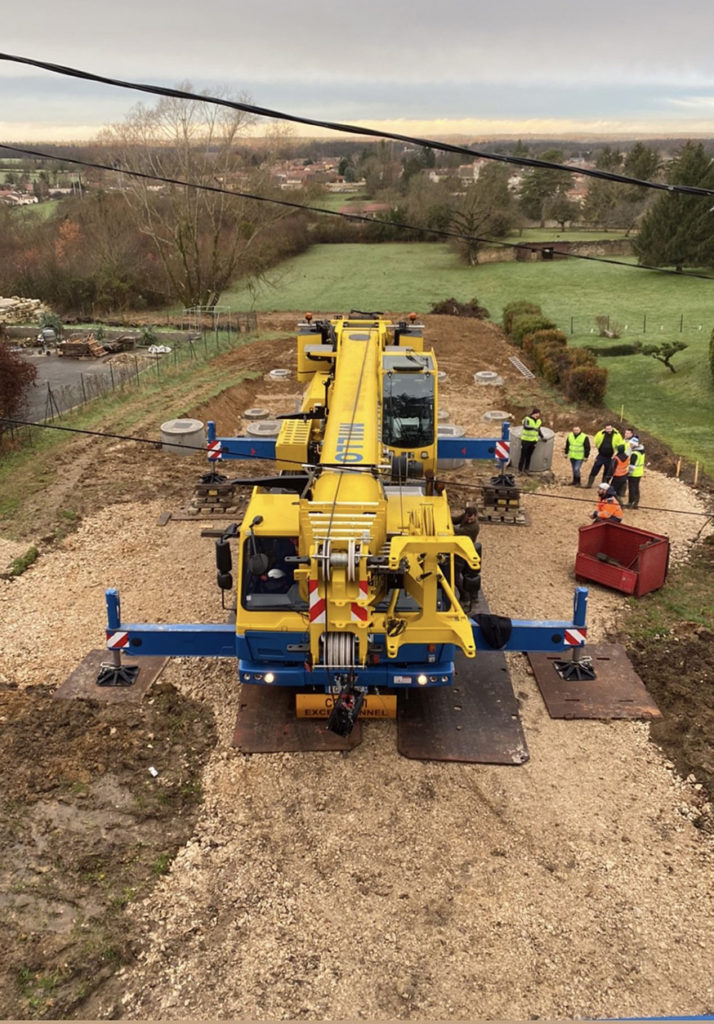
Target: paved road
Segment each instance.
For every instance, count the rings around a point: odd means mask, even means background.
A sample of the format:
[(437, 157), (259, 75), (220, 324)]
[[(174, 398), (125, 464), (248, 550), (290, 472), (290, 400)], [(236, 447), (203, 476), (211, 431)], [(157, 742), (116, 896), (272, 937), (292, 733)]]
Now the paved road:
[(31, 389), (22, 418), (35, 420), (48, 418), (59, 410), (64, 410), (82, 402), (89, 384), (92, 397), (100, 383), (96, 378), (106, 379), (107, 388), (111, 387), (111, 379), (108, 363), (103, 359), (77, 359), (65, 356), (60, 357), (55, 354), (43, 355), (34, 349), (23, 352), (23, 357), (38, 369), (35, 387)]

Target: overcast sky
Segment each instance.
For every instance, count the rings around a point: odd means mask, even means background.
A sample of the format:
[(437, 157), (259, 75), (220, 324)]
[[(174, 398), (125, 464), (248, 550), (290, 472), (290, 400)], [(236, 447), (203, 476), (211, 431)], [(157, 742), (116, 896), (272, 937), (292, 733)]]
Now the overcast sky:
[[(172, 86), (191, 81), (194, 88), (248, 95), (252, 103), (308, 116), (363, 124), (414, 134), (564, 134), (568, 133), (714, 135), (714, 0), (651, 0), (642, 6), (631, 0), (402, 0), (261, 0), (204, 0), (195, 4), (174, 0), (116, 0), (112, 3), (83, 0), (36, 0), (26, 7), (16, 4), (4, 15), (0, 49), (5, 53), (63, 64), (116, 78)], [(107, 123), (119, 121), (137, 101), (154, 102), (131, 91), (80, 82), (0, 60), (0, 139), (5, 142), (89, 138)]]

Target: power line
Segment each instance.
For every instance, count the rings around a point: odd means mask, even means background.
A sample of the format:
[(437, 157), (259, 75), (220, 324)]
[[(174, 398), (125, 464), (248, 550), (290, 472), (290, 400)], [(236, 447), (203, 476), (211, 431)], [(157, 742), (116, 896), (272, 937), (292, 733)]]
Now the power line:
[(60, 75), (161, 96), (185, 99), (227, 107), (262, 117), (318, 127), (347, 134), (399, 141), (416, 146), (527, 167), (556, 170), (667, 192), (709, 197), (714, 196), (714, 190), (700, 187), (652, 182), (598, 169), (579, 168), (535, 158), (519, 157), (487, 152), (434, 140), (360, 126), (306, 117), (246, 103), (163, 86), (156, 86), (103, 76), (71, 67), (0, 52), (0, 59), (43, 69)]
[[(54, 430), (89, 436), (119, 440), (150, 445), (155, 449), (163, 449), (164, 444), (172, 448), (171, 443), (129, 435), (60, 426), (55, 424), (41, 423), (6, 417), (0, 417), (0, 423)], [(671, 514), (687, 515), (712, 519), (712, 514), (708, 512), (699, 512), (650, 506), (638, 506), (642, 511), (656, 511)], [(563, 501), (592, 504), (587, 498), (580, 498), (535, 491), (529, 492), (528, 496)], [(462, 483), (456, 480), (451, 483), (451, 487), (454, 491), (467, 490), (481, 490), (480, 485)], [(287, 462), (305, 469), (305, 463), (276, 457), (264, 456), (254, 461), (274, 461)], [(180, 448), (202, 452), (205, 456), (208, 452), (205, 446), (186, 445), (181, 444)], [(344, 473), (359, 472), (359, 470), (339, 466), (339, 472)], [(319, 464), (308, 468), (321, 468)], [(330, 469), (338, 467), (329, 466)]]
[[(352, 214), (299, 203), (293, 201), (227, 189), (217, 185), (203, 184), (161, 175), (129, 169), (118, 166), (52, 154), (32, 149), (0, 143), (0, 149), (39, 158), (137, 178), (240, 198), (283, 206), (292, 209), (338, 217), (349, 220), (401, 230), (408, 230), (443, 237), (525, 251), (531, 253), (541, 251), (526, 243), (515, 243), (466, 234), (454, 231), (410, 224), (402, 221), (390, 221), (358, 214)], [(714, 280), (714, 276), (688, 271), (680, 271), (644, 264), (635, 264), (613, 259), (554, 249), (551, 253), (556, 256), (625, 267), (629, 269), (643, 270), (670, 275), (708, 280)]]

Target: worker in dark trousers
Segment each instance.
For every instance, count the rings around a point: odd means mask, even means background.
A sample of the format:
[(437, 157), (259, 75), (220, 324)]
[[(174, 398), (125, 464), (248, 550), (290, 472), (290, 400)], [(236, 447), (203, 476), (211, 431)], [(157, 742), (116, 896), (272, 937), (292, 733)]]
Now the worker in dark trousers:
[(538, 441), (543, 439), (541, 414), (539, 408), (535, 408), (523, 419), (520, 443), (519, 472), (528, 473), (532, 456)]
[(630, 464), (629, 473), (627, 478), (628, 484), (628, 508), (638, 508), (640, 497), (640, 482), (643, 475), (645, 464), (645, 452), (643, 444), (638, 444), (633, 451), (630, 460)]
[(612, 462), (618, 446), (624, 443), (623, 437), (612, 425), (608, 424), (597, 432), (593, 440), (594, 445), (598, 452), (590, 472), (587, 487), (592, 487), (600, 469), (603, 468), (603, 482), (609, 482), (612, 475)]
[(589, 458), (591, 446), (589, 437), (583, 432), (579, 426), (574, 426), (566, 439), (564, 453), (570, 461), (572, 476), (571, 486), (581, 486), (581, 469), (583, 462)]
[(612, 475), (611, 482), (618, 500), (622, 501), (624, 497), (626, 489), (630, 466), (630, 456), (624, 444), (618, 446), (612, 462)]

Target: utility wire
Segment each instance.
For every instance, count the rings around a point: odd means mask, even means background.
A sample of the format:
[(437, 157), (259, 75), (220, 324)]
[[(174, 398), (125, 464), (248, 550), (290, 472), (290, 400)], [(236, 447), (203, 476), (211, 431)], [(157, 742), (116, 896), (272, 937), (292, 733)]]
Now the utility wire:
[(700, 187), (652, 182), (598, 169), (579, 168), (534, 158), (518, 157), (482, 151), (434, 140), (360, 126), (306, 117), (242, 102), (204, 95), (180, 89), (133, 82), (99, 75), (71, 67), (0, 52), (0, 60), (8, 61), (35, 67), (61, 75), (79, 79), (161, 96), (185, 99), (222, 106), (252, 114), (256, 116), (313, 126), (343, 133), (404, 142), (416, 146), (527, 167), (556, 170), (668, 192), (710, 197), (714, 195), (714, 190)]
[[(67, 427), (6, 417), (0, 417), (0, 423), (55, 430), (96, 437), (106, 438), (151, 445), (154, 449), (162, 449), (165, 443), (170, 447), (172, 443), (134, 436)], [(713, 514), (707, 512), (699, 512), (650, 506), (638, 506), (641, 510), (693, 516), (711, 519)], [(580, 498), (535, 491), (523, 496), (529, 496), (554, 500), (592, 504), (587, 498)], [(453, 481), (450, 488), (455, 491), (466, 490), (481, 490), (481, 486)], [(306, 465), (295, 460), (266, 456), (262, 456), (254, 461), (275, 461), (286, 462), (303, 467)], [(202, 452), (207, 455), (207, 447), (180, 444), (180, 448)], [(359, 472), (359, 470), (348, 467), (338, 467), (341, 473)], [(331, 468), (319, 464), (313, 468)]]
[[(287, 207), (292, 209), (338, 217), (349, 220), (401, 230), (409, 230), (443, 237), (525, 251), (530, 253), (541, 251), (526, 243), (515, 243), (452, 231), (375, 218), (364, 215), (347, 213), (281, 199), (227, 189), (220, 186), (190, 182), (185, 180), (129, 169), (123, 167), (52, 154), (32, 149), (4, 144), (0, 144), (0, 149), (44, 159), (133, 177), (178, 186)], [(576, 259), (677, 276), (708, 280), (714, 280), (714, 276), (687, 271), (680, 271), (644, 264), (635, 264), (613, 259), (553, 249), (553, 255), (572, 259)]]

